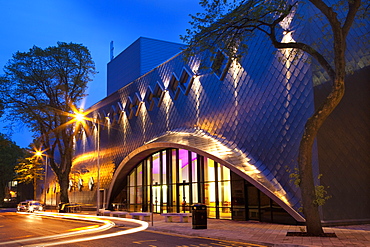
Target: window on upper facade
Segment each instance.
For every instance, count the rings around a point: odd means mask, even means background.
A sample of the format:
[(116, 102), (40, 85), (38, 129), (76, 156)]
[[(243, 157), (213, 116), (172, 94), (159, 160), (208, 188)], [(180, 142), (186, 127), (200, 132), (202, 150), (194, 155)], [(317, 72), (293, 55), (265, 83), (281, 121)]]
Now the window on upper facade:
[(211, 66), (211, 68), (217, 77), (221, 80), (223, 80), (225, 76), (229, 66), (229, 60), (227, 56), (220, 50), (218, 50), (213, 60), (213, 62)]
[(173, 73), (170, 80), (168, 88), (170, 92), (173, 97), (173, 98), (175, 101), (178, 97), (180, 89), (179, 88), (179, 80), (175, 74)]
[(115, 106), (113, 105), (112, 104), (110, 111), (111, 122), (112, 126), (116, 124), (117, 122), (118, 124), (119, 118), (119, 113), (117, 113), (117, 110)]
[(149, 111), (153, 110), (154, 106), (160, 107), (161, 103), (162, 103), (165, 92), (165, 91), (158, 81), (154, 89), (153, 88), (149, 86), (146, 93), (145, 98), (145, 100), (148, 105), (148, 109)]
[(193, 83), (194, 78), (193, 74), (189, 72), (186, 68), (183, 68), (183, 70), (179, 81), (179, 85), (182, 92), (186, 95), (188, 94)]
[(128, 119), (130, 119), (134, 116), (138, 116), (139, 114), (142, 102), (140, 95), (137, 93), (135, 93), (134, 97), (129, 96), (126, 103), (125, 111), (126, 111), (128, 115)]

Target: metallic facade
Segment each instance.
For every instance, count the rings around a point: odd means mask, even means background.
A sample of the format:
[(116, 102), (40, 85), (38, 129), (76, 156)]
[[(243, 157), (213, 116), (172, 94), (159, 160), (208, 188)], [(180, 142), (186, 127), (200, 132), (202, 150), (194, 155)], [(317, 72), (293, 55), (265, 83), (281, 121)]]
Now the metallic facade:
[[(71, 177), (72, 183), (81, 183), (81, 187), (71, 191), (71, 201), (95, 204), (96, 200), (97, 171), (100, 171), (100, 188), (104, 189), (103, 203), (107, 208), (123, 187), (124, 179), (137, 164), (154, 152), (168, 148), (180, 148), (189, 150), (210, 158), (225, 166), (245, 179), (281, 206), (297, 221), (305, 221), (299, 210), (300, 204), (300, 191), (292, 182), (288, 174), (296, 168), (299, 144), (307, 118), (311, 116), (318, 101), (317, 91), (319, 86), (325, 85), (327, 79), (324, 72), (320, 71), (313, 62), (307, 62), (307, 57), (292, 50), (275, 50), (265, 36), (257, 35), (249, 44), (249, 52), (238, 61), (234, 61), (216, 73), (212, 69), (212, 54), (201, 54), (185, 62), (181, 53), (111, 94), (106, 98), (91, 107), (90, 117), (101, 124), (89, 123), (90, 129), (82, 133), (82, 140), (76, 144), (76, 156)], [(357, 213), (351, 213), (352, 209), (345, 206), (330, 204), (322, 209), (323, 220), (329, 221), (354, 221), (370, 219), (369, 155), (362, 149), (354, 153), (343, 155), (342, 159), (344, 163), (353, 161), (353, 157), (360, 157), (352, 167), (358, 167), (365, 176), (361, 177), (344, 177), (351, 182), (351, 188), (361, 188), (361, 193), (368, 193), (354, 202)], [(348, 64), (358, 71), (368, 71), (370, 63), (369, 56), (369, 45), (366, 41), (366, 27), (358, 27), (351, 32), (349, 42)], [(293, 17), (281, 27), (294, 31), (281, 38), (290, 41), (297, 37), (308, 41), (322, 37), (320, 21), (308, 23), (301, 19)], [(321, 144), (323, 139), (328, 143), (335, 142), (335, 138), (340, 138), (340, 134), (328, 137), (320, 135), (313, 149), (313, 160), (316, 175), (325, 172), (324, 176), (333, 177), (336, 172), (345, 173), (340, 166), (334, 171), (330, 160), (321, 162), (320, 155), (325, 149)], [(324, 184), (335, 188), (331, 192), (336, 202), (343, 192), (350, 195), (351, 191), (341, 192), (343, 182), (335, 179), (327, 179)], [(345, 128), (349, 131), (358, 131), (353, 127), (358, 120), (358, 115), (354, 114)], [(357, 141), (358, 145), (369, 147), (369, 138), (364, 138)], [(337, 207), (336, 214), (324, 213), (331, 211), (331, 207)], [(311, 9), (300, 9), (302, 13), (314, 11)], [(365, 104), (354, 110), (364, 111)], [(321, 44), (322, 50), (325, 54), (325, 44)], [(201, 69), (202, 64), (211, 69)]]

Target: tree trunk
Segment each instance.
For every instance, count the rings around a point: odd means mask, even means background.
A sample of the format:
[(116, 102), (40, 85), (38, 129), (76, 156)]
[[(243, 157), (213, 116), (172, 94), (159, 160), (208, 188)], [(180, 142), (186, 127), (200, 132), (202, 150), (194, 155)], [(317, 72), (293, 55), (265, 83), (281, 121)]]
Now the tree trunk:
[(302, 137), (299, 151), (298, 164), (300, 172), (300, 186), (302, 197), (303, 210), (306, 220), (307, 233), (311, 235), (319, 236), (324, 233), (322, 227), (318, 206), (315, 202), (316, 198), (315, 188), (312, 165), (312, 152), (313, 144), (319, 129), (326, 119), (340, 102), (344, 94), (344, 76), (339, 73), (339, 75), (335, 80), (331, 92), (323, 104), (315, 113), (312, 117), (307, 120), (303, 137)]
[(63, 173), (59, 176), (60, 192), (60, 202), (63, 203), (69, 203), (68, 191), (69, 185), (69, 183), (68, 174), (67, 177), (65, 173)]
[[(318, 205), (313, 204), (316, 198), (314, 180), (312, 166), (312, 149), (314, 136), (310, 138), (305, 134), (301, 141), (298, 163), (300, 172), (300, 187), (302, 196), (303, 212), (306, 219), (306, 230), (308, 234), (318, 236), (324, 233), (322, 228), (321, 221), (319, 213)], [(306, 129), (311, 127), (309, 123)]]
[(346, 41), (346, 37), (353, 22), (361, 1), (355, 1), (349, 2), (349, 10), (343, 29), (341, 23), (337, 18), (337, 14), (321, 0), (309, 0), (327, 17), (333, 32), (334, 58), (334, 70), (328, 70), (324, 63), (319, 62), (328, 73), (332, 80), (333, 84), (332, 89), (325, 101), (307, 121), (305, 127), (304, 134), (301, 140), (299, 152), (298, 163), (300, 174), (300, 185), (302, 196), (303, 212), (306, 219), (307, 234), (319, 236), (324, 233), (322, 227), (319, 212), (319, 204), (317, 206), (314, 180), (312, 168), (312, 150), (314, 141), (320, 128), (326, 119), (337, 106), (343, 97), (345, 90), (345, 71), (346, 63), (345, 59)]

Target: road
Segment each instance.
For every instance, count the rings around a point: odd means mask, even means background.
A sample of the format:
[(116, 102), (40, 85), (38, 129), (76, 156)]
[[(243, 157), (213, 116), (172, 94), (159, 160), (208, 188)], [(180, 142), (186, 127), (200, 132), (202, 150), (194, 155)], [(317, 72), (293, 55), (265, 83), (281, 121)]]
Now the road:
[[(154, 247), (182, 247), (189, 246), (193, 247), (200, 246), (204, 247), (209, 246), (242, 246), (259, 247), (262, 245), (257, 245), (218, 240), (207, 238), (184, 236), (173, 234), (163, 233), (145, 230), (145, 222), (142, 226), (134, 221), (120, 221), (114, 220), (115, 224), (106, 217), (102, 217), (98, 218), (89, 216), (93, 221), (83, 221), (74, 217), (66, 216), (62, 218), (55, 218), (50, 216), (33, 214), (21, 214), (14, 212), (0, 212), (0, 247), (5, 246), (9, 247), (22, 246), (59, 246), (74, 247), (78, 246), (99, 247), (103, 246)], [(100, 238), (95, 240), (90, 240), (93, 238)], [(139, 232), (132, 232), (136, 229)]]

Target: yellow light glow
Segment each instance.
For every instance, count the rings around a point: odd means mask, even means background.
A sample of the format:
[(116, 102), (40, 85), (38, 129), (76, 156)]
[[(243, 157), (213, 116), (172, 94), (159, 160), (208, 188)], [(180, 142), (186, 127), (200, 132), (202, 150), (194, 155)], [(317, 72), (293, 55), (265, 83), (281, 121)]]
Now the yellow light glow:
[(89, 229), (97, 228), (100, 226), (98, 225), (93, 225), (89, 226), (77, 228), (67, 230), (69, 231), (79, 231)]
[(290, 206), (291, 205), (287, 198), (286, 197), (286, 196), (281, 194), (281, 192), (274, 192), (275, 195), (286, 204)]
[(75, 118), (77, 122), (82, 122), (85, 118), (83, 113), (79, 112), (75, 113)]

